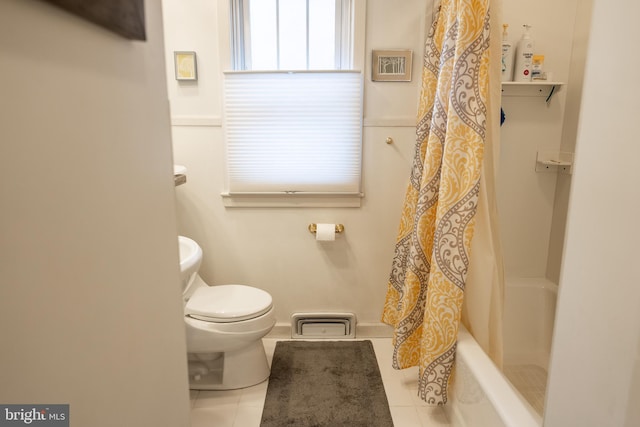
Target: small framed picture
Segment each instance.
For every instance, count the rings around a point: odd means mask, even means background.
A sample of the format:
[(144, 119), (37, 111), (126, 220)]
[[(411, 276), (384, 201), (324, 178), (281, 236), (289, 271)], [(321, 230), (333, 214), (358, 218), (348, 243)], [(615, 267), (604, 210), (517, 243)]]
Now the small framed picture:
[(197, 81), (197, 75), (196, 52), (192, 51), (174, 51), (175, 72), (175, 76), (176, 80), (183, 81)]
[(372, 81), (390, 81), (407, 82), (411, 81), (412, 59), (412, 50), (372, 50)]

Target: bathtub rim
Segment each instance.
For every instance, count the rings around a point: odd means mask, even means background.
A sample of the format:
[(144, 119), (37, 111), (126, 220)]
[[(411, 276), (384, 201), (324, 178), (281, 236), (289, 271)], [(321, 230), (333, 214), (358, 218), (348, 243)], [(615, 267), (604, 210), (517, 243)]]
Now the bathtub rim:
[(458, 335), (456, 357), (463, 360), (464, 362), (474, 374), (476, 380), (487, 398), (506, 426), (529, 427), (542, 427), (542, 417), (529, 405), (515, 388), (487, 355), (464, 326), (460, 324)]

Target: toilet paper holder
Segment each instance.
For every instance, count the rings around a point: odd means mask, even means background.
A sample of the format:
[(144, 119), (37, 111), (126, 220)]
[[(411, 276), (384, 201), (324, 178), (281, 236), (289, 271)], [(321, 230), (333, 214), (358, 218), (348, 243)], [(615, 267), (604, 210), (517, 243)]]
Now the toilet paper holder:
[[(342, 233), (344, 230), (344, 225), (342, 224), (336, 224), (335, 227), (335, 232), (338, 233)], [(317, 225), (314, 223), (313, 223), (308, 226), (308, 229), (310, 232), (315, 234), (317, 231)]]

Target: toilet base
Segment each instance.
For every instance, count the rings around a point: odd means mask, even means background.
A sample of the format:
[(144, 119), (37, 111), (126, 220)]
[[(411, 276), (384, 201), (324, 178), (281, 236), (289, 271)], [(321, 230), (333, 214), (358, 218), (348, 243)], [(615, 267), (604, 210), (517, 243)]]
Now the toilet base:
[(190, 354), (189, 361), (189, 388), (193, 390), (228, 390), (249, 387), (262, 382), (269, 377), (270, 371), (262, 340), (258, 340), (241, 349), (224, 353), (219, 357), (210, 357), (214, 354)]

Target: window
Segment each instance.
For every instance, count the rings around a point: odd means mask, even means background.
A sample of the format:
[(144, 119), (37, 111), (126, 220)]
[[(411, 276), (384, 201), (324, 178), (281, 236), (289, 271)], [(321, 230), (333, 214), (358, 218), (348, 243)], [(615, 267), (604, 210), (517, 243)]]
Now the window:
[(235, 70), (328, 70), (351, 69), (351, 0), (233, 0), (234, 44), (233, 50)]
[[(338, 197), (348, 196), (361, 197), (362, 73), (353, 69), (353, 33), (354, 3), (361, 0), (231, 0), (231, 43), (233, 71), (225, 72), (224, 120), (227, 154), (227, 197), (245, 202), (248, 196), (284, 196), (297, 198), (325, 196)], [(226, 201), (227, 206), (239, 205)]]

